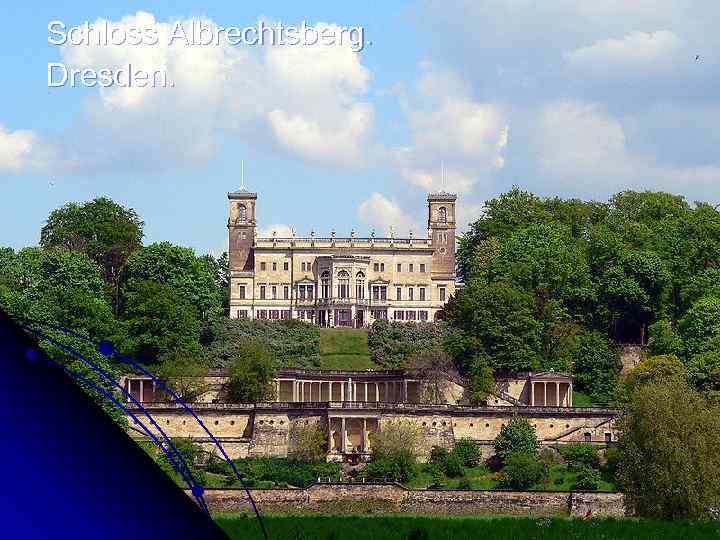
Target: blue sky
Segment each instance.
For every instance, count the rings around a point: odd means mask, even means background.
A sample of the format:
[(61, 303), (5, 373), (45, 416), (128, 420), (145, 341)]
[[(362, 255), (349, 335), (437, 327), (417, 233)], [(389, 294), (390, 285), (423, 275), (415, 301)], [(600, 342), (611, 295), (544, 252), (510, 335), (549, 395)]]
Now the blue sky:
[[(459, 215), (464, 224), (479, 212), (484, 200), (516, 184), (540, 194), (604, 199), (622, 189), (664, 189), (695, 199), (720, 203), (720, 81), (717, 54), (720, 38), (713, 24), (720, 19), (720, 5), (712, 1), (648, 0), (560, 0), (540, 3), (527, 0), (468, 0), (367, 3), (309, 2), (115, 2), (112, 7), (98, 7), (98, 2), (29, 2), (7, 6), (0, 38), (0, 179), (6, 195), (0, 199), (0, 244), (17, 248), (35, 244), (48, 212), (65, 203), (106, 195), (137, 210), (146, 222), (146, 241), (167, 240), (203, 251), (222, 252), (226, 242), (226, 192), (240, 186), (240, 159), (245, 160), (246, 185), (259, 193), (258, 210), (261, 232), (330, 233), (347, 234), (354, 226), (360, 235), (394, 226), (398, 234), (423, 234), (426, 191), (443, 187), (459, 193)], [(197, 18), (222, 26), (251, 26), (259, 20), (364, 27), (369, 45), (357, 54), (344, 47), (210, 47), (181, 50), (156, 47), (59, 47), (48, 44), (47, 22), (58, 18), (70, 26), (100, 19), (127, 26), (150, 20), (160, 26)], [(129, 89), (47, 88), (47, 62), (99, 69), (121, 65), (166, 66), (175, 88)], [(444, 185), (439, 171), (443, 162), (446, 170)]]

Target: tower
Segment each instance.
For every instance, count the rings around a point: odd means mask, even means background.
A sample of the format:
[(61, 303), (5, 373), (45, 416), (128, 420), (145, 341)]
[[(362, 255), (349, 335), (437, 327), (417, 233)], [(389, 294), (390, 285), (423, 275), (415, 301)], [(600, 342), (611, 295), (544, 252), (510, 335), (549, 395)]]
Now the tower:
[(252, 272), (254, 268), (253, 248), (256, 223), (256, 206), (257, 194), (247, 191), (243, 186), (240, 190), (228, 193), (229, 207), (228, 227), (229, 231), (229, 258), (230, 274), (241, 272)]
[(435, 193), (429, 193), (428, 198), (428, 227), (434, 249), (433, 253), (432, 274), (433, 279), (442, 279), (453, 280), (455, 276), (455, 238), (456, 222), (455, 215), (456, 195), (442, 191)]

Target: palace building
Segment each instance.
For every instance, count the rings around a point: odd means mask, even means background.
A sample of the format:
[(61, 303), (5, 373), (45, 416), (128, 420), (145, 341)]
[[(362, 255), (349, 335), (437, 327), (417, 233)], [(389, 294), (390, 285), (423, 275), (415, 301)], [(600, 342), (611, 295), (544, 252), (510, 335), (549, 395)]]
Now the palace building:
[(229, 214), (230, 317), (260, 319), (301, 319), (324, 326), (367, 327), (377, 319), (401, 321), (433, 321), (455, 290), (455, 213), (456, 195), (443, 192), (429, 194), (428, 199), (428, 228), (426, 237), (395, 237), (392, 232), (389, 237), (357, 237), (354, 230), (349, 237), (337, 237), (333, 229), (330, 237), (318, 237), (312, 231), (309, 237), (261, 238), (256, 235), (258, 194), (242, 189), (228, 194)]

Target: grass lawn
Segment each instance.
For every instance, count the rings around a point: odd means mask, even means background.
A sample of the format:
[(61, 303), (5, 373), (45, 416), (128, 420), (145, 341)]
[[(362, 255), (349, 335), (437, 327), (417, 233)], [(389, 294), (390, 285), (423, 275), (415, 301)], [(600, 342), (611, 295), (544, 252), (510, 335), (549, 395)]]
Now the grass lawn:
[(367, 331), (362, 329), (333, 328), (335, 329), (320, 329), (320, 343), (321, 369), (340, 369), (359, 370), (372, 369), (376, 367), (372, 361), (368, 347)]
[(573, 389), (573, 393), (572, 397), (573, 401), (573, 406), (578, 407), (588, 407), (593, 406), (593, 402), (591, 398), (586, 394), (579, 391)]
[[(464, 540), (488, 538), (506, 540), (534, 539), (553, 540), (581, 539), (586, 540), (605, 539), (686, 539), (717, 538), (720, 534), (720, 522), (665, 522), (629, 519), (592, 519), (509, 517), (436, 517), (401, 515), (346, 516), (298, 515), (270, 515), (263, 518), (270, 538), (275, 540)], [(262, 539), (260, 529), (254, 517), (240, 514), (215, 514), (215, 521), (234, 539)]]

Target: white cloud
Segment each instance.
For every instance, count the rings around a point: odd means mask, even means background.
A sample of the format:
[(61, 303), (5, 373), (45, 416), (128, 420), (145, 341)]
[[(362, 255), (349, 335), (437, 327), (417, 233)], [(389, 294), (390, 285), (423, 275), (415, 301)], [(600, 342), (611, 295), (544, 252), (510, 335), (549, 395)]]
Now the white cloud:
[(631, 32), (621, 39), (602, 39), (589, 46), (578, 48), (566, 54), (566, 58), (569, 63), (576, 66), (586, 66), (590, 68), (597, 68), (605, 66), (615, 66), (639, 68), (645, 67), (668, 68), (673, 64), (684, 45), (683, 41), (673, 32), (668, 30), (660, 30), (650, 33), (638, 31)]
[(378, 235), (387, 234), (392, 226), (396, 236), (405, 237), (412, 230), (416, 237), (424, 237), (425, 229), (421, 229), (419, 225), (409, 215), (404, 212), (396, 202), (387, 198), (379, 192), (373, 192), (370, 197), (359, 205), (357, 212), (360, 219), (363, 223), (377, 230)]
[[(507, 145), (509, 128), (504, 107), (498, 104), (477, 102), (469, 94), (468, 86), (457, 74), (438, 71), (430, 64), (423, 64), (425, 72), (417, 84), (417, 95), (412, 97), (400, 95), (412, 134), (411, 145), (396, 149), (395, 160), (403, 178), (412, 184), (420, 186), (429, 191), (442, 189), (463, 193), (469, 192), (481, 176), (505, 166), (503, 153)], [(441, 173), (441, 163), (445, 164), (444, 179)]]
[(33, 152), (36, 148), (36, 134), (28, 130), (18, 130), (11, 133), (0, 124), (0, 171), (7, 171), (17, 173), (23, 172), (35, 165)]
[(289, 225), (285, 224), (272, 224), (265, 227), (261, 227), (257, 229), (257, 237), (262, 238), (272, 238), (274, 232), (277, 238), (288, 238), (292, 237), (293, 232), (293, 228)]
[[(323, 165), (357, 166), (362, 164), (368, 137), (373, 128), (374, 114), (372, 105), (363, 101), (371, 75), (347, 41), (342, 45), (253, 46), (233, 47), (222, 42), (218, 45), (188, 45), (181, 39), (168, 44), (175, 20), (159, 21), (150, 13), (139, 12), (108, 23), (111, 27), (154, 27), (160, 36), (156, 45), (125, 46), (67, 45), (61, 48), (63, 62), (70, 68), (118, 68), (129, 64), (144, 71), (165, 70), (172, 88), (112, 87), (101, 89), (89, 99), (81, 117), (62, 136), (45, 141), (64, 159), (54, 165), (72, 173), (85, 173), (132, 168), (145, 170), (162, 169), (204, 162), (213, 157), (225, 133), (238, 135), (248, 144), (268, 147), (303, 160)], [(188, 31), (193, 20), (199, 20), (208, 27), (216, 26), (211, 19), (179, 19)], [(335, 25), (317, 22), (317, 31)], [(99, 19), (94, 24), (101, 29), (105, 20)]]

